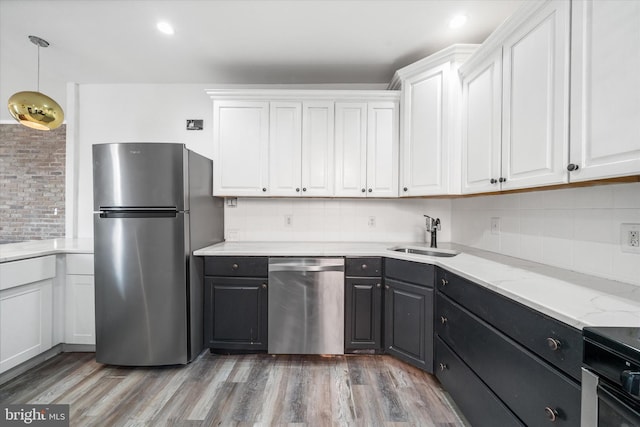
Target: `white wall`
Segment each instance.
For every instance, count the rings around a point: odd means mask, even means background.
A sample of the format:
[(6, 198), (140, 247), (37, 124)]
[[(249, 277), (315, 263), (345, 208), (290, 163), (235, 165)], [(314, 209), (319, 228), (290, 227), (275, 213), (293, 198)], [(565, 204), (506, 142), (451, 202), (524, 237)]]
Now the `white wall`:
[[(640, 183), (632, 183), (525, 193), (456, 199), (452, 202), (453, 241), (466, 245), (593, 275), (640, 285), (640, 254), (623, 253), (620, 248), (620, 223), (640, 223)], [(500, 234), (491, 234), (491, 217), (500, 218)]]
[[(247, 198), (238, 200), (237, 208), (225, 207), (225, 238), (229, 240), (250, 241), (361, 241), (392, 242), (424, 242), (425, 215), (441, 218), (442, 228), (438, 237), (440, 242), (450, 241), (452, 229), (451, 214), (451, 200), (443, 199), (381, 199), (377, 200), (359, 199), (269, 199)], [(292, 226), (285, 225), (285, 218), (288, 214), (292, 220)], [(372, 216), (375, 221), (375, 227), (369, 226), (369, 221)]]

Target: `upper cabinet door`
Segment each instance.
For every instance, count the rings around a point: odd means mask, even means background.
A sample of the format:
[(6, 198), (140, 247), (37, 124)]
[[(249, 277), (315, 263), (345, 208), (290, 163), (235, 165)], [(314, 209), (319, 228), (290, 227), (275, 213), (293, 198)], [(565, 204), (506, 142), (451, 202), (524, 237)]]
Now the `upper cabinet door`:
[(335, 170), (336, 174), (335, 189), (335, 197), (365, 197), (367, 182), (367, 103), (337, 102), (335, 106)]
[(213, 178), (213, 196), (264, 196), (269, 194), (268, 183), (269, 111), (269, 103), (231, 100), (214, 100), (213, 106), (214, 122), (214, 150), (215, 154)]
[(398, 157), (399, 145), (398, 128), (399, 114), (397, 102), (370, 102), (368, 106), (367, 121), (367, 164), (366, 195), (372, 197), (398, 197), (398, 175), (399, 164)]
[(599, 1), (585, 0), (573, 3), (572, 18), (572, 60), (571, 89), (572, 97), (570, 163), (579, 168), (570, 173), (570, 181), (577, 181), (640, 174), (640, 73), (640, 1)]
[(302, 134), (302, 196), (317, 196), (328, 197), (333, 196), (334, 186), (334, 101), (305, 101), (303, 103)]
[(270, 102), (270, 125), (269, 130), (270, 134), (269, 151), (269, 193), (273, 196), (285, 196), (292, 197), (301, 195), (301, 176), (302, 116), (302, 102)]
[(448, 84), (450, 64), (447, 63), (407, 79), (403, 84), (404, 98), (402, 156), (402, 196), (414, 196), (444, 194), (448, 194), (448, 179), (446, 166), (448, 161), (448, 129), (447, 124), (449, 119), (448, 96)]
[(501, 174), (501, 142), (502, 70), (502, 50), (498, 49), (496, 53), (488, 59), (474, 71), (462, 80), (463, 97), (462, 126), (462, 193), (468, 194), (473, 193), (496, 191), (500, 189), (499, 178)]
[(568, 125), (569, 103), (568, 84), (569, 73), (570, 1), (555, 1), (549, 3), (523, 25), (505, 41), (503, 55), (503, 96), (502, 185), (503, 190), (568, 182), (566, 167), (568, 159)]

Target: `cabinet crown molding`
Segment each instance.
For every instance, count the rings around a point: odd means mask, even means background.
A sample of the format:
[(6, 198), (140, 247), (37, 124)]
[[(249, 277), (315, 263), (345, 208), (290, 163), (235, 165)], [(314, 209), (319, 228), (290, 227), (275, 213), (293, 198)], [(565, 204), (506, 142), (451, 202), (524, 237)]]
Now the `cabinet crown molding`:
[(387, 89), (396, 90), (401, 89), (401, 82), (406, 79), (420, 73), (449, 62), (455, 62), (462, 63), (477, 50), (480, 45), (474, 44), (455, 44), (439, 51), (425, 58), (404, 67), (396, 71)]
[(300, 89), (208, 89), (204, 91), (213, 99), (253, 101), (298, 101), (321, 100), (350, 101), (398, 101), (400, 98), (400, 92), (395, 90), (334, 90), (312, 89), (298, 90)]

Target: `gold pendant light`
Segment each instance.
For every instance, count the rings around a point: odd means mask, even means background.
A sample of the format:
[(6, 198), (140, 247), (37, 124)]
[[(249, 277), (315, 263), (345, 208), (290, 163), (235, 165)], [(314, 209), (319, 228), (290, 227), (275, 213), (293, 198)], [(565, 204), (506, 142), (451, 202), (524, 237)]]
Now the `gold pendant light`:
[(39, 37), (30, 35), (29, 40), (38, 47), (38, 69), (37, 71), (38, 83), (37, 91), (25, 91), (16, 93), (9, 98), (8, 103), (8, 108), (11, 115), (21, 124), (28, 127), (39, 130), (51, 130), (60, 126), (64, 119), (64, 111), (56, 101), (39, 91), (40, 51), (40, 47), (48, 47), (49, 43), (45, 40)]

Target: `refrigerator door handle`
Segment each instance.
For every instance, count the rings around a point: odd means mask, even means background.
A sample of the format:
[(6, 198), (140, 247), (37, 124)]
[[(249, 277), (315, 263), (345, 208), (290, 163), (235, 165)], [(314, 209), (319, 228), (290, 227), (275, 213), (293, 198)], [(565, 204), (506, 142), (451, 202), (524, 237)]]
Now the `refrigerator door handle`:
[(179, 212), (174, 210), (173, 211), (165, 210), (160, 211), (158, 210), (147, 210), (143, 211), (137, 210), (119, 210), (117, 211), (102, 211), (98, 214), (100, 218), (171, 218), (175, 218)]

